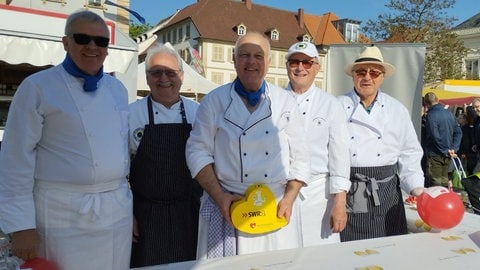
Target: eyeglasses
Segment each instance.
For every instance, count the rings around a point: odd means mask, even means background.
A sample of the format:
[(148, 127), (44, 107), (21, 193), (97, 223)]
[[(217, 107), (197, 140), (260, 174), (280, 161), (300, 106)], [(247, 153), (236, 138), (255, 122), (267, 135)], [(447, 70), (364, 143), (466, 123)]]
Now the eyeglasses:
[(358, 69), (353, 71), (358, 77), (365, 77), (367, 74), (368, 73), (372, 79), (375, 79), (385, 72), (382, 71), (377, 69)]
[(74, 34), (72, 34), (74, 40), (77, 44), (81, 45), (85, 45), (89, 44), (92, 39), (96, 45), (96, 46), (101, 47), (107, 47), (109, 43), (109, 38), (98, 36), (91, 36), (86, 34), (76, 33)]
[(180, 72), (180, 70), (176, 70), (168, 69), (164, 70), (157, 69), (153, 70), (148, 70), (147, 73), (151, 76), (158, 78), (159, 78), (164, 74), (168, 77), (172, 78), (177, 76), (178, 72)]
[(302, 60), (294, 59), (290, 59), (289, 58), (288, 63), (291, 68), (295, 68), (299, 66), (301, 62), (302, 66), (306, 69), (310, 69), (311, 68), (313, 64), (318, 64), (315, 61), (311, 60)]

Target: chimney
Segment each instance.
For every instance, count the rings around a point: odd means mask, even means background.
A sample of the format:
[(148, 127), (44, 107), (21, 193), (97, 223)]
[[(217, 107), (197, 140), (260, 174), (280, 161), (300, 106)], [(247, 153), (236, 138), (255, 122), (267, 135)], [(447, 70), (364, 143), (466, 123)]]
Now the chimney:
[(241, 0), (245, 3), (245, 5), (249, 11), (250, 10), (252, 9), (252, 0)]
[(304, 24), (305, 26), (304, 19), (304, 12), (303, 8), (299, 8), (298, 11), (298, 23), (300, 28), (303, 29), (304, 29)]

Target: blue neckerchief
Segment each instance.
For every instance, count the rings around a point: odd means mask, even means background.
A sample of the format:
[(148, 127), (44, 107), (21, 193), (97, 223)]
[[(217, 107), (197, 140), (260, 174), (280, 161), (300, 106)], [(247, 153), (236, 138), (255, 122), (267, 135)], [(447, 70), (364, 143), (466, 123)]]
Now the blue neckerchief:
[(246, 99), (251, 106), (255, 106), (259, 101), (262, 95), (265, 91), (266, 85), (265, 80), (262, 84), (259, 90), (254, 92), (247, 91), (241, 83), (239, 79), (237, 77), (234, 82), (234, 88), (237, 93), (242, 97)]
[(103, 65), (100, 69), (97, 74), (93, 76), (87, 74), (79, 69), (74, 62), (73, 62), (68, 53), (67, 52), (65, 60), (62, 63), (62, 65), (66, 71), (70, 74), (75, 77), (79, 77), (84, 79), (84, 83), (83, 87), (85, 91), (90, 92), (94, 91), (98, 88), (98, 84), (99, 80), (103, 77)]

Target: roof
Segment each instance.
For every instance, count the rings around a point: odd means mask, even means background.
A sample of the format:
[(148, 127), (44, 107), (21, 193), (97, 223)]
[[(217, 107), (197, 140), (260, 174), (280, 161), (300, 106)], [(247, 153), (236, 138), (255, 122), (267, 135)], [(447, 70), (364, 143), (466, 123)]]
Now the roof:
[(480, 27), (480, 13), (477, 13), (477, 14), (466, 20), (453, 28), (453, 30), (458, 30), (462, 29), (475, 28)]
[(329, 12), (321, 16), (309, 14), (305, 14), (305, 25), (309, 32), (312, 36), (314, 40), (313, 44), (320, 45), (343, 44), (345, 42), (342, 36), (332, 23), (332, 22), (341, 19), (333, 13)]
[[(198, 0), (197, 2), (180, 10), (174, 18), (170, 21), (166, 27), (177, 24), (182, 21), (190, 19), (196, 27), (202, 39), (209, 39), (230, 42), (235, 42), (238, 36), (234, 30), (236, 26), (242, 24), (246, 26), (248, 31), (255, 31), (265, 33), (273, 29), (279, 30), (279, 41), (271, 41), (271, 46), (278, 48), (287, 48), (292, 44), (298, 41), (298, 38), (307, 33), (306, 28), (300, 26), (298, 13), (255, 4), (248, 1), (216, 0)], [(212, 27), (221, 25), (227, 27)]]

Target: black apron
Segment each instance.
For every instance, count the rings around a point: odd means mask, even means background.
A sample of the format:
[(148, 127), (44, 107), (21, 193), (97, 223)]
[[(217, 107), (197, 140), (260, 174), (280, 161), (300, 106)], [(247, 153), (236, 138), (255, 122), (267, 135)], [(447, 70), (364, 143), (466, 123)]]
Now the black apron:
[(191, 130), (191, 125), (187, 123), (186, 115), (183, 100), (180, 104), (182, 117), (182, 123), (154, 124), (154, 120), (151, 97), (148, 97), (148, 108), (149, 124), (145, 126), (142, 138), (131, 164), (129, 178), (134, 197), (133, 212), (139, 228), (139, 242), (132, 245), (131, 268), (170, 263), (196, 259), (196, 252), (198, 228), (198, 219), (200, 200), (202, 190), (200, 186), (191, 176), (186, 163), (185, 152), (185, 146)]

